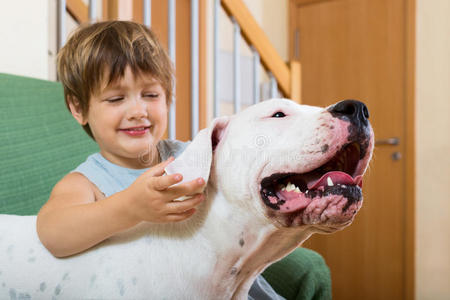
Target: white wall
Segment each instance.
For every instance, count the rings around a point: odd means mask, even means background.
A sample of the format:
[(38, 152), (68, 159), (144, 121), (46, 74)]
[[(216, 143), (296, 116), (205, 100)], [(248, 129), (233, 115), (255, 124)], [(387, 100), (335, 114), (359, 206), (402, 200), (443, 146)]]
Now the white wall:
[[(57, 48), (56, 41), (57, 32), (56, 28), (57, 24), (57, 18), (56, 14), (57, 6), (57, 0), (0, 0), (0, 73), (7, 73), (50, 80), (56, 80), (56, 64), (55, 64)], [(66, 30), (68, 35), (75, 29), (77, 25), (68, 13), (66, 15)], [(97, 14), (101, 16), (101, 1), (97, 1), (98, 5)], [(89, 0), (82, 0), (87, 4)]]
[(31, 0), (27, 1), (23, 0), (19, 1), (0, 0), (0, 72), (34, 77), (43, 79), (47, 79), (48, 75), (48, 0)]
[(450, 18), (450, 0), (417, 0), (416, 47), (416, 172), (416, 286), (417, 299), (439, 300), (450, 299), (450, 132)]

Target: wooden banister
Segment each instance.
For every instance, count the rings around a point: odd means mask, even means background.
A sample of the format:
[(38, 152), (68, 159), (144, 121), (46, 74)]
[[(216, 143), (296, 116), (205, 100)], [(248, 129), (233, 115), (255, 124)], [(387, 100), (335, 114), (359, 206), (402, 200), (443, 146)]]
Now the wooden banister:
[(300, 103), (300, 79), (301, 73), (300, 63), (297, 61), (292, 61), (289, 66), (285, 63), (272, 45), (270, 41), (262, 29), (258, 24), (242, 0), (221, 0), (221, 4), (228, 16), (234, 18), (241, 28), (242, 36), (250, 46), (251, 45), (259, 52), (263, 66), (272, 73), (277, 80), (281, 91), (288, 97)]
[(88, 13), (88, 6), (81, 0), (66, 0), (66, 9), (76, 22), (80, 24), (88, 21), (89, 20)]
[[(89, 21), (89, 9), (87, 5), (81, 0), (66, 0), (66, 10), (78, 24), (84, 23)], [(102, 6), (103, 10), (102, 17), (103, 20), (113, 20), (122, 18), (120, 9), (121, 5), (136, 5), (135, 1), (131, 2), (116, 0), (102, 0)]]
[[(277, 52), (264, 32), (258, 24), (245, 4), (242, 0), (221, 0), (221, 5), (227, 14), (235, 19), (241, 28), (242, 35), (248, 44), (253, 46), (259, 53), (261, 58), (261, 62), (265, 68), (273, 74), (277, 81), (280, 89), (285, 96), (299, 103), (301, 102), (301, 66), (299, 61), (292, 61), (287, 65)], [(81, 0), (67, 0), (67, 10), (78, 23), (83, 23), (88, 21), (88, 6)], [(105, 8), (108, 12), (111, 10), (117, 11), (117, 4), (118, 0), (103, 0)], [(303, 0), (307, 2), (312, 0)]]

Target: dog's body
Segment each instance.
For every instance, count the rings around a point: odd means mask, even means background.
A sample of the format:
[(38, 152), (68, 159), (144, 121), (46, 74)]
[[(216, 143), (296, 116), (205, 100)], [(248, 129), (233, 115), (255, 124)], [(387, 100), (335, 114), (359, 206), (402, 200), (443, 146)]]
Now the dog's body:
[[(272, 263), (284, 257), (315, 232), (333, 232), (350, 224), (361, 206), (360, 179), (371, 157), (373, 145), (373, 133), (361, 106), (353, 108), (359, 113), (356, 117), (343, 102), (327, 109), (299, 105), (283, 99), (274, 99), (253, 106), (234, 116), (216, 119), (210, 127), (201, 131), (188, 148), (166, 169), (167, 173), (182, 172), (185, 181), (199, 176), (209, 179), (205, 192), (207, 197), (194, 216), (184, 222), (165, 224), (143, 223), (104, 242), (81, 254), (61, 259), (54, 258), (40, 243), (35, 230), (36, 216), (25, 217), (0, 215), (0, 298), (47, 299), (54, 297), (64, 299), (246, 299), (250, 287), (256, 276)], [(298, 183), (298, 193), (288, 184), (288, 180)], [(329, 172), (324, 169), (338, 166), (339, 172)]]

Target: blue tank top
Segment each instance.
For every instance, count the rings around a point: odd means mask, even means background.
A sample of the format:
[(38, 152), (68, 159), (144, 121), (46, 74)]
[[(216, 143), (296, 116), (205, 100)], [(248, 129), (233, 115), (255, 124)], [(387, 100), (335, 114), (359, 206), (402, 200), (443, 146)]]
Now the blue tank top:
[[(94, 184), (95, 184), (104, 195), (108, 197), (129, 187), (135, 180), (149, 168), (141, 169), (136, 169), (126, 168), (115, 164), (107, 160), (99, 153), (95, 153), (86, 158), (88, 159), (71, 172), (77, 172), (82, 174)], [(278, 295), (263, 277), (259, 275), (251, 287), (248, 297), (249, 300), (283, 300), (284, 298)], [(157, 145), (157, 149), (159, 153), (161, 162), (167, 159), (171, 156), (178, 157), (190, 143), (167, 139), (169, 140), (161, 140)]]
[[(87, 158), (86, 161), (81, 164), (74, 170), (71, 172), (78, 172), (82, 174), (98, 187), (99, 190), (107, 197), (108, 197), (129, 187), (139, 176), (150, 168), (136, 169), (126, 168), (115, 164), (107, 160), (99, 153), (94, 153)], [(156, 146), (160, 156), (160, 160), (163, 161), (172, 156), (176, 157), (182, 153), (189, 143), (175, 140), (161, 140)]]

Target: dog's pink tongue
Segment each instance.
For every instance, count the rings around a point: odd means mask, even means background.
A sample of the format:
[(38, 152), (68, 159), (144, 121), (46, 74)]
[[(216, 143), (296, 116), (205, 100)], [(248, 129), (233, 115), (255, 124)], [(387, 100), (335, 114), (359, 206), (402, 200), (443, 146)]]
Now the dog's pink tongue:
[(336, 171), (332, 171), (325, 174), (319, 179), (316, 181), (312, 181), (307, 183), (308, 189), (316, 189), (321, 186), (325, 186), (328, 185), (328, 178), (330, 178), (333, 183), (334, 184), (353, 185), (357, 185), (361, 187), (362, 187), (362, 176), (360, 175), (356, 176), (358, 177), (353, 178), (348, 174), (344, 172)]
[(306, 197), (303, 193), (298, 193), (294, 191), (279, 191), (278, 193), (277, 191), (277, 196), (282, 199), (284, 199), (285, 203), (284, 204), (280, 206), (280, 211), (283, 212), (291, 212), (299, 210), (305, 208), (311, 201), (311, 199)]

